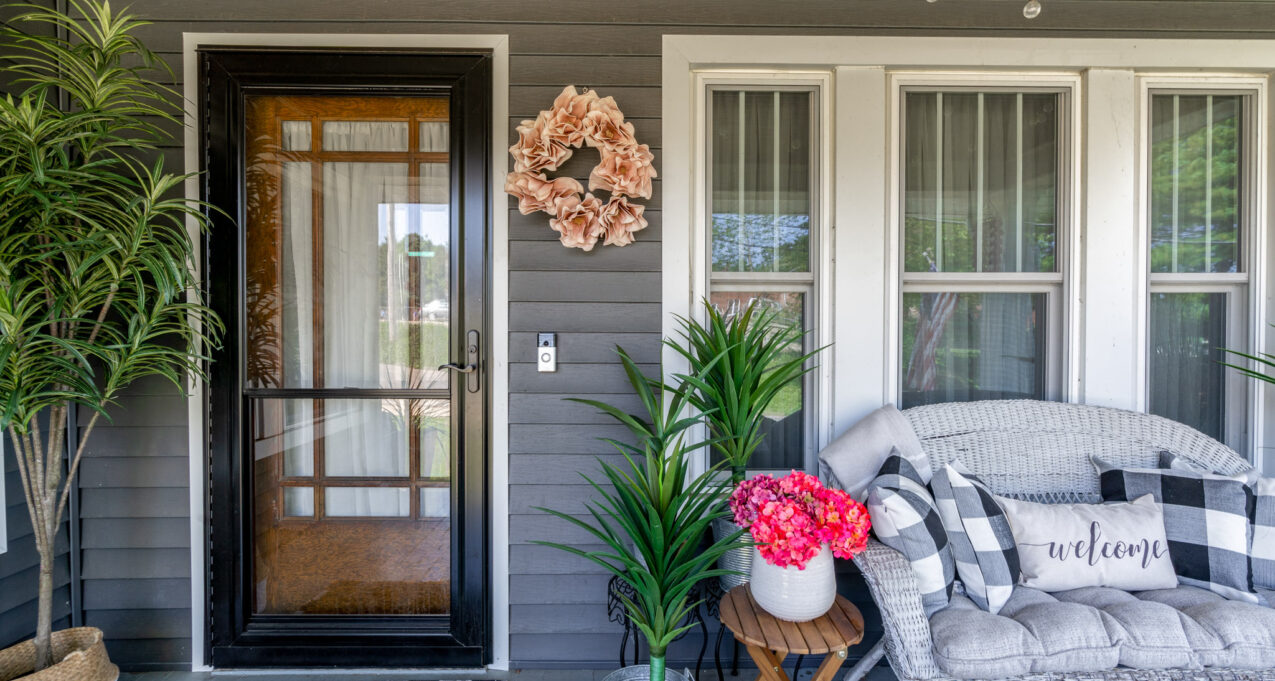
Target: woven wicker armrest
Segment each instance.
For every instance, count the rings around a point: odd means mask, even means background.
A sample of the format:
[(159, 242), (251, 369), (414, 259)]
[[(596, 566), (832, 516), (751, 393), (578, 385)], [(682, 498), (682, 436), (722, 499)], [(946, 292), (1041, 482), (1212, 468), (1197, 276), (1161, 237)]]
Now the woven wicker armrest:
[(885, 650), (892, 667), (900, 679), (930, 679), (943, 676), (932, 655), (932, 643), (928, 619), (923, 610), (921, 594), (911, 567), (902, 554), (872, 538), (865, 550), (854, 558), (880, 611), (884, 630)]

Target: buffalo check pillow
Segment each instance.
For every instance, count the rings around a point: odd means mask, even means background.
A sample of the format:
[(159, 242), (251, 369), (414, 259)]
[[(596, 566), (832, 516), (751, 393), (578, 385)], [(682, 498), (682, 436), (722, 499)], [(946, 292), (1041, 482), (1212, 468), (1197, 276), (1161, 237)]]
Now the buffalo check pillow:
[(1250, 522), (1255, 506), (1253, 493), (1241, 476), (1227, 476), (1176, 469), (1122, 469), (1093, 456), (1093, 462), (1099, 474), (1102, 494), (1105, 501), (1130, 501), (1149, 493), (1162, 506), (1170, 556), (1180, 583), (1207, 589), (1228, 599), (1256, 603), (1261, 601), (1254, 590), (1249, 555), (1251, 540)]
[(875, 533), (879, 541), (901, 553), (909, 562), (921, 592), (923, 608), (927, 616), (946, 607), (950, 603), (955, 575), (955, 567), (947, 535), (933, 499), (916, 467), (894, 449), (886, 459), (868, 488), (867, 503)]
[[(1275, 478), (1259, 477), (1256, 471), (1250, 470), (1242, 474), (1254, 495), (1254, 508), (1251, 520), (1252, 534), (1250, 545), (1250, 559), (1254, 586), (1266, 589), (1275, 589)], [(1201, 472), (1208, 472), (1193, 462), (1179, 455), (1166, 451), (1160, 454), (1160, 468)]]
[(967, 595), (979, 606), (993, 614), (997, 614), (1009, 599), (1020, 576), (1019, 559), (1013, 534), (1003, 510), (982, 481), (970, 474), (957, 460), (946, 465), (935, 474), (931, 482), (937, 507), (950, 541), (958, 575)]

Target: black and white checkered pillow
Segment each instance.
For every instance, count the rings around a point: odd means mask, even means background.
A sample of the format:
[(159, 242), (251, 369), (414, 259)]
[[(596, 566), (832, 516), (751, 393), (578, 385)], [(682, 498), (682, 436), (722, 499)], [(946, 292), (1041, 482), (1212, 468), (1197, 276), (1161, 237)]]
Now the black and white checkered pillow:
[(967, 595), (978, 605), (993, 614), (997, 614), (1009, 599), (1020, 576), (1020, 564), (1015, 542), (1007, 518), (995, 498), (982, 481), (972, 475), (957, 461), (946, 465), (934, 475), (931, 484), (939, 513), (950, 540), (958, 574)]
[[(1255, 496), (1253, 516), (1251, 520), (1252, 530), (1249, 553), (1254, 586), (1269, 589), (1275, 589), (1275, 478), (1259, 477), (1256, 471), (1250, 470), (1242, 474)], [(1175, 470), (1184, 470), (1207, 473), (1208, 471), (1182, 456), (1166, 451), (1160, 454), (1160, 467)]]
[(1249, 555), (1251, 540), (1250, 520), (1255, 508), (1253, 491), (1240, 478), (1176, 469), (1122, 469), (1093, 456), (1100, 479), (1104, 501), (1130, 501), (1149, 493), (1162, 506), (1170, 556), (1180, 583), (1210, 590), (1228, 599), (1257, 603), (1260, 599), (1254, 590)]
[(1275, 589), (1275, 478), (1258, 477), (1251, 487), (1255, 495), (1250, 556), (1253, 582), (1255, 586), (1267, 589)]
[(915, 467), (896, 450), (888, 456), (868, 489), (867, 506), (871, 515), (873, 531), (882, 543), (900, 552), (909, 562), (918, 582), (925, 614), (930, 615), (946, 607), (950, 603), (955, 575), (955, 566), (947, 535), (933, 498)]

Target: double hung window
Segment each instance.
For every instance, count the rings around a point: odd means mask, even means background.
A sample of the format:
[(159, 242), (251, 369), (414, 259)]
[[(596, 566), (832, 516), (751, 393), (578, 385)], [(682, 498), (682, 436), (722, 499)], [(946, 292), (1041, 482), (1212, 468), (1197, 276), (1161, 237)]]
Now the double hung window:
[(1249, 219), (1251, 95), (1225, 90), (1150, 89), (1148, 93), (1147, 158), (1147, 231), (1149, 235), (1148, 378), (1148, 411), (1186, 424), (1236, 446), (1242, 438), (1245, 420), (1243, 379), (1219, 362), (1228, 360), (1222, 348), (1245, 350), (1248, 280), (1246, 224)]
[(902, 284), (899, 385), (902, 406), (983, 399), (1056, 399), (1059, 393), (1064, 285), (1067, 122), (1069, 91), (1056, 89), (954, 88), (903, 85), (900, 92)]

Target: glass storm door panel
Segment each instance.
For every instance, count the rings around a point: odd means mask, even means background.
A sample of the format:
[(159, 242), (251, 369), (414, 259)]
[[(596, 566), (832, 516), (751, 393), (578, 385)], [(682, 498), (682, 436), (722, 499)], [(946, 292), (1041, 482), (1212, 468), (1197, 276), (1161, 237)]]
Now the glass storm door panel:
[(391, 615), (446, 616), (450, 613), (454, 553), (452, 491), (456, 461), (456, 401), (467, 386), (464, 376), (442, 369), (465, 343), (454, 314), (456, 221), (451, 218), (448, 97), (365, 97), (251, 96), (246, 99), (247, 183), (244, 322), (246, 445), (251, 463), (252, 512), (250, 606), (256, 615), (382, 616)]

